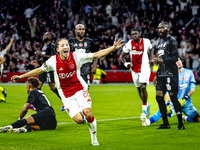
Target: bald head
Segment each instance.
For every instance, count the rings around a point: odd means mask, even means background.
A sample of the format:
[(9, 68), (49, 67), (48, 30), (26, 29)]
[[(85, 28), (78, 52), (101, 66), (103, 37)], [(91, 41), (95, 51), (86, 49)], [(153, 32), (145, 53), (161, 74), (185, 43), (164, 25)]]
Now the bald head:
[(169, 24), (168, 22), (162, 21), (163, 22), (159, 23), (158, 28), (158, 33), (161, 39), (166, 39), (168, 37), (170, 29)]
[(75, 30), (76, 36), (78, 40), (83, 40), (84, 39), (85, 31), (85, 26), (82, 24), (77, 24), (75, 28)]

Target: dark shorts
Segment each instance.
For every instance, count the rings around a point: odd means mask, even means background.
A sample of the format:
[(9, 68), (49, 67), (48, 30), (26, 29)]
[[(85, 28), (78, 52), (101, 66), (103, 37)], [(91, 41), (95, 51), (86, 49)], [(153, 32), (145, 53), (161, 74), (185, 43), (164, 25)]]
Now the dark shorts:
[(46, 80), (47, 82), (48, 83), (55, 83), (54, 79), (54, 75), (53, 71), (48, 71), (50, 72), (43, 72), (43, 73), (38, 75), (38, 78), (43, 84)]
[(85, 82), (89, 85), (90, 85), (90, 74), (86, 74), (88, 75), (81, 75)]
[(57, 125), (57, 123), (55, 113), (51, 113), (53, 112), (48, 110), (43, 110), (41, 111), (40, 111), (35, 114), (31, 115), (33, 117), (35, 121), (35, 125), (38, 125), (40, 128), (42, 130), (55, 129)]
[(171, 92), (175, 93), (173, 92), (178, 92), (178, 77), (157, 77), (156, 91), (162, 91), (166, 92), (167, 91)]

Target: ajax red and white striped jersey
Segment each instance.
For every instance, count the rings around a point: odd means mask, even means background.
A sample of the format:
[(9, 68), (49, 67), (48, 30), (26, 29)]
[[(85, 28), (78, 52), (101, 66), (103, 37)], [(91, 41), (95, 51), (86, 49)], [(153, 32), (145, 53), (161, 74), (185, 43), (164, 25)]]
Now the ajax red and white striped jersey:
[(145, 71), (147, 67), (149, 69), (150, 69), (149, 65), (148, 50), (152, 48), (152, 46), (149, 39), (144, 38), (140, 38), (140, 39), (139, 43), (137, 43), (133, 40), (132, 39), (127, 42), (123, 48), (123, 50), (125, 53), (129, 53), (130, 55), (131, 60), (132, 64), (131, 69), (136, 73), (140, 73), (138, 72)]
[(59, 95), (64, 98), (67, 98), (72, 96), (77, 92), (81, 90), (86, 90), (88, 89), (88, 85), (86, 83), (80, 75), (80, 69), (82, 65), (88, 62), (92, 62), (93, 60), (93, 54), (91, 53), (69, 52), (69, 57), (67, 60), (63, 60), (61, 59), (59, 54), (51, 57), (41, 66), (41, 69), (46, 72), (53, 70), (54, 72), (55, 83), (56, 83), (58, 91), (59, 91)]

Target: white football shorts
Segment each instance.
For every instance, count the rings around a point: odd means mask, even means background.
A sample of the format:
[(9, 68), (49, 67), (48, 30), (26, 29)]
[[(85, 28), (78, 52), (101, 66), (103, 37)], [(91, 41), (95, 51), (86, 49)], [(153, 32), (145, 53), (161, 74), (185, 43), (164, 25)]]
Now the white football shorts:
[(91, 108), (91, 99), (87, 90), (83, 90), (76, 92), (74, 95), (68, 98), (66, 98), (62, 99), (62, 101), (64, 105), (66, 111), (72, 119), (77, 113), (78, 115), (78, 113), (83, 111), (83, 109), (87, 108)]
[(145, 83), (149, 84), (150, 72), (150, 68), (146, 67), (148, 68), (146, 68), (139, 73), (135, 73), (135, 72), (131, 70), (132, 77), (134, 84), (136, 87), (140, 87), (142, 85), (139, 83)]

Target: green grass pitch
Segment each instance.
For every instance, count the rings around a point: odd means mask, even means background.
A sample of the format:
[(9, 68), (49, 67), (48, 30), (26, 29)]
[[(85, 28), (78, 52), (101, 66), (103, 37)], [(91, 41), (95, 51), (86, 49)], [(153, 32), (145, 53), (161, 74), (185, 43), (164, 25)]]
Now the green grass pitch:
[[(49, 89), (48, 85), (44, 85), (42, 89), (50, 101), (56, 113), (58, 124), (56, 130), (35, 131), (26, 133), (0, 133), (0, 150), (76, 150), (141, 150), (147, 149), (150, 150), (169, 150), (174, 149), (178, 150), (189, 149), (199, 149), (200, 129), (199, 131), (200, 123), (184, 122), (186, 130), (176, 130), (177, 126), (177, 117), (175, 116), (169, 120), (171, 127), (169, 130), (156, 130), (155, 128), (162, 124), (162, 119), (150, 126), (146, 127), (141, 126), (140, 116), (142, 111), (142, 104), (137, 92), (137, 90), (133, 84), (104, 84), (100, 85), (91, 85), (89, 92), (92, 100), (92, 110), (94, 115), (97, 120), (97, 135), (100, 146), (92, 146), (91, 143), (89, 130), (86, 124), (75, 124), (65, 111), (64, 112), (60, 111), (62, 103), (53, 92)], [(1, 84), (1, 86), (6, 88), (8, 97), (7, 95), (6, 103), (0, 103), (0, 126), (6, 126), (16, 121), (27, 99), (26, 88), (26, 84)], [(150, 110), (151, 115), (159, 109), (155, 97), (155, 89), (152, 85), (148, 85), (148, 101), (151, 105)], [(200, 86), (196, 86), (196, 90), (192, 97), (193, 104), (199, 112), (200, 108), (200, 103), (199, 98)], [(27, 116), (36, 112), (29, 110)]]

